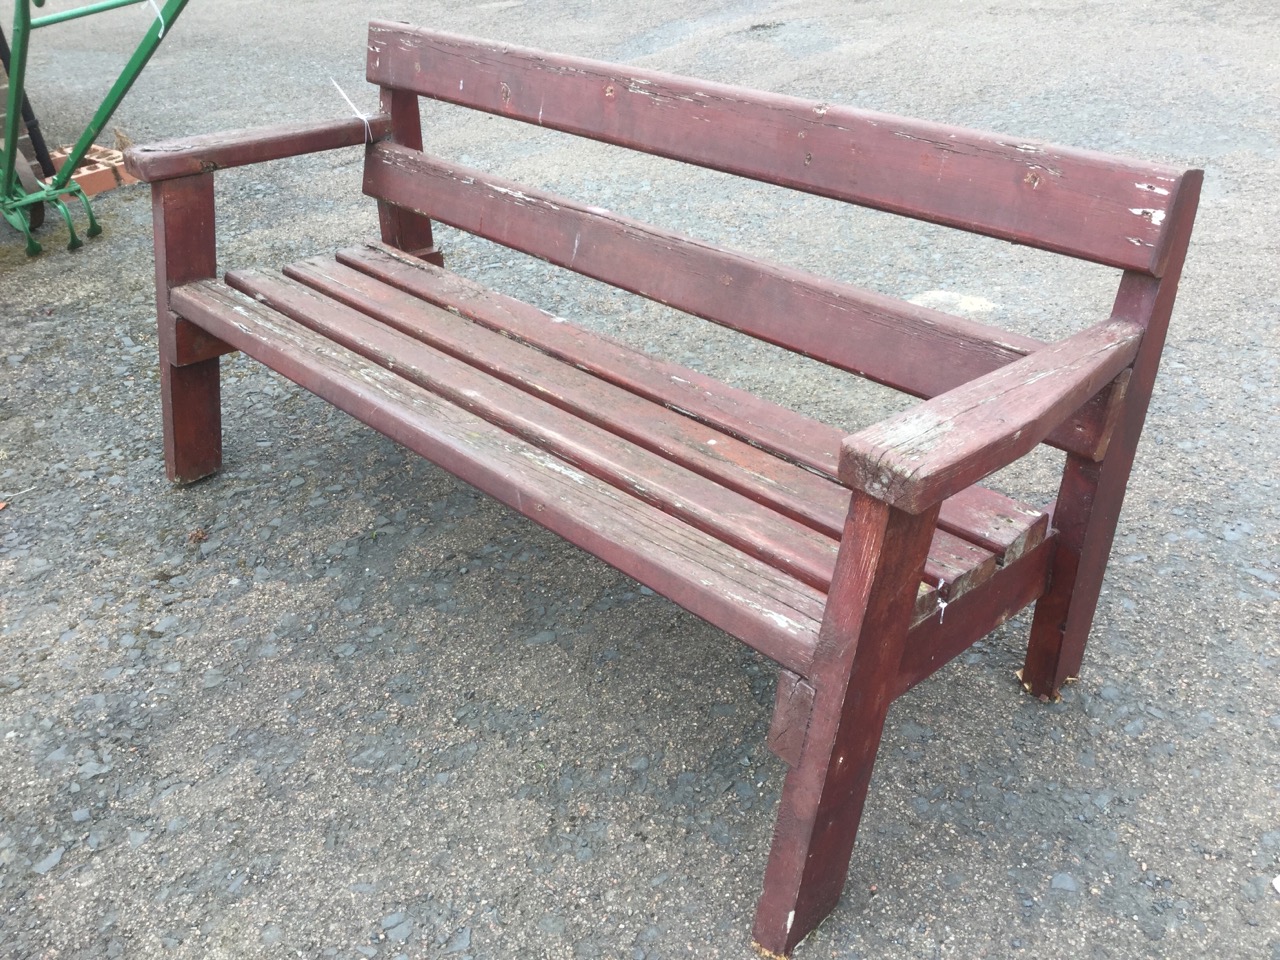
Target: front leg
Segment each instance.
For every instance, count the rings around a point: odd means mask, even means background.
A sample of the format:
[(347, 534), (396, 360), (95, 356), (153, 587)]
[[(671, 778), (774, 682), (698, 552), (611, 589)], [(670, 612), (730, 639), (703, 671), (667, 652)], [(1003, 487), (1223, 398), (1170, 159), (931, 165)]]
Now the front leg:
[(159, 181), (153, 184), (153, 214), (156, 243), (156, 275), (158, 338), (166, 472), (170, 480), (187, 484), (216, 472), (221, 467), (221, 436), (219, 356), (232, 348), (171, 312), (168, 295), (175, 286), (216, 275), (213, 175), (208, 173)]
[(815, 691), (813, 709), (802, 749), (785, 782), (753, 935), (757, 946), (769, 954), (785, 956), (832, 911), (842, 891), (887, 712), (896, 690), (901, 655), (917, 590), (936, 522), (938, 507), (913, 516), (855, 490), (846, 522), (812, 678)]

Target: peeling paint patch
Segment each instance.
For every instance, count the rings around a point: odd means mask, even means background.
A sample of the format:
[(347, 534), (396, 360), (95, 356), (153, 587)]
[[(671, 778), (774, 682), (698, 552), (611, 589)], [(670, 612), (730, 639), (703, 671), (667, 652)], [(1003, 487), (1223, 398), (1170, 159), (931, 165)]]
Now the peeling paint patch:
[(942, 290), (930, 290), (909, 298), (907, 302), (931, 309), (937, 309), (966, 316), (989, 314), (999, 308), (997, 304), (983, 297)]
[(795, 635), (803, 633), (803, 628), (801, 624), (779, 612), (768, 608), (753, 600), (733, 593), (726, 593), (726, 598), (750, 608), (769, 620), (778, 628), (790, 634)]
[(540, 205), (555, 210), (560, 210), (559, 206), (542, 199), (531, 197), (518, 190), (509, 189), (495, 184), (486, 184), (493, 191), (511, 197), (518, 202)]
[(578, 484), (584, 484), (587, 478), (584, 474), (549, 455), (535, 450), (520, 450), (520, 455), (537, 463), (542, 466), (566, 477)]
[(1148, 220), (1155, 225), (1161, 224), (1165, 217), (1165, 211), (1151, 208), (1130, 208), (1130, 212), (1136, 215)]
[(1158, 195), (1165, 196), (1169, 196), (1169, 190), (1155, 185), (1147, 183), (1138, 182), (1134, 184), (1138, 189), (1154, 193)]

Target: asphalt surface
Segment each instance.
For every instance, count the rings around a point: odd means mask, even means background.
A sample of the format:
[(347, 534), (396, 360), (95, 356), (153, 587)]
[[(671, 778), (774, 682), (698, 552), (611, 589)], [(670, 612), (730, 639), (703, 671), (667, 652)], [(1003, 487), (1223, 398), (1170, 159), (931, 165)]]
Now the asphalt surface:
[[(0, 957), (745, 958), (784, 766), (764, 748), (775, 673), (748, 649), (240, 357), (224, 364), (225, 468), (218, 477), (182, 490), (166, 484), (161, 466), (148, 193), (139, 186), (97, 200), (106, 235), (69, 254), (55, 225), (41, 231), (47, 253), (29, 261), (12, 230), (0, 239), (0, 921)], [(112, 124), (134, 141), (347, 113), (331, 77), (363, 108), (377, 101), (363, 80), (363, 24), (372, 15), (902, 114), (1207, 169), (1205, 193), (1168, 346), (1082, 676), (1059, 704), (1039, 704), (1017, 686), (1026, 619), (1000, 630), (893, 707), (843, 903), (796, 955), (815, 958), (1058, 957), (1280, 957), (1280, 525), (1277, 521), (1277, 190), (1280, 174), (1280, 17), (1269, 2), (766, 2), (261, 3), (194, 0)], [(1115, 273), (873, 215), (429, 105), (426, 136), (440, 153), (699, 236), (1044, 337), (1062, 336), (1106, 314)], [(450, 266), (534, 303), (854, 430), (901, 402), (706, 326), (444, 230)], [(359, 191), (360, 155), (349, 151), (219, 175), (221, 266), (281, 263), (375, 234), (376, 216)], [(29, 92), (52, 142), (73, 138), (149, 18), (145, 5), (37, 33)], [(1010, 492), (1044, 502), (1053, 495), (1052, 456), (1000, 479)]]

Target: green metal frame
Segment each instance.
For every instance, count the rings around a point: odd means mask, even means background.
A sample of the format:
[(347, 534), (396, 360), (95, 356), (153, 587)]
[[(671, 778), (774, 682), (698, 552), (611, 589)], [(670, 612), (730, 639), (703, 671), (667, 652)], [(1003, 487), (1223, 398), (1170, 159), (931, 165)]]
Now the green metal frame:
[(30, 6), (42, 7), (46, 0), (15, 0), (14, 25), (10, 41), (11, 47), (8, 98), (3, 141), (0, 145), (0, 215), (25, 237), (28, 255), (38, 254), (42, 248), (32, 235), (26, 208), (35, 204), (48, 203), (62, 216), (69, 230), (69, 249), (73, 250), (83, 245), (76, 232), (64, 197), (78, 199), (84, 207), (88, 221), (87, 236), (94, 237), (102, 232), (86, 196), (71, 177), (78, 166), (186, 5), (189, 0), (167, 0), (54, 178), (41, 189), (28, 193), (19, 182), (17, 174), (19, 128), (29, 41), (32, 30), (127, 6), (150, 2), (155, 7), (155, 0), (104, 0), (81, 7), (32, 19)]

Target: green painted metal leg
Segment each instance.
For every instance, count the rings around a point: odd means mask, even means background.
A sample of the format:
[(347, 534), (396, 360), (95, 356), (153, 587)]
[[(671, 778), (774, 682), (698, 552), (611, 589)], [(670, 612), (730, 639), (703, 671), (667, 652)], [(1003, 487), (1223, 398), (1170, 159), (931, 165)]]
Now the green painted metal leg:
[(56, 197), (49, 199), (49, 201), (61, 215), (66, 223), (70, 237), (68, 245), (68, 251), (75, 250), (83, 246), (83, 242), (76, 233), (72, 219), (69, 210), (60, 198)]
[(6, 207), (0, 207), (0, 213), (8, 223), (16, 229), (26, 238), (26, 252), (28, 256), (34, 256), (42, 252), (42, 246), (34, 239), (27, 219), (20, 208), (11, 209)]
[(102, 228), (94, 215), (93, 210), (88, 198), (81, 189), (77, 189), (74, 194), (81, 202), (85, 211), (89, 225), (86, 232), (87, 236), (91, 238), (99, 236), (102, 232)]
[[(74, 250), (84, 245), (77, 234), (66, 204), (59, 198), (71, 194), (77, 197), (84, 207), (88, 221), (87, 235), (94, 238), (102, 233), (88, 199), (71, 179), (77, 166), (112, 115), (187, 4), (189, 0), (164, 0), (154, 21), (51, 182), (39, 190), (39, 201), (33, 201), (17, 180), (17, 141), (30, 33), (36, 29), (149, 0), (97, 0), (80, 7), (32, 19), (30, 6), (44, 6), (44, 0), (15, 0), (9, 68), (9, 86), (0, 147), (0, 216), (22, 233), (27, 242), (27, 253), (33, 256), (41, 252), (41, 245), (32, 237), (31, 224), (22, 208), (34, 202), (44, 202), (55, 208), (66, 222), (70, 236), (69, 249)], [(161, 0), (150, 0), (153, 6)]]

